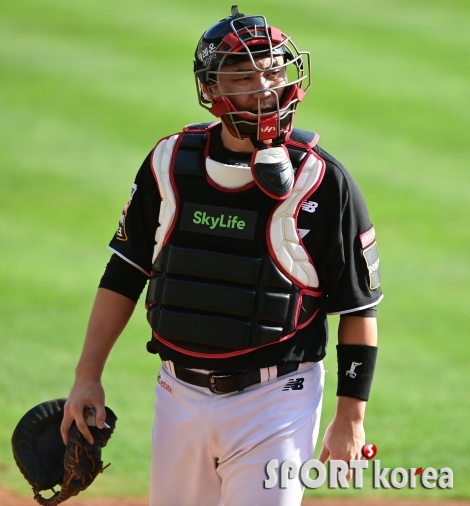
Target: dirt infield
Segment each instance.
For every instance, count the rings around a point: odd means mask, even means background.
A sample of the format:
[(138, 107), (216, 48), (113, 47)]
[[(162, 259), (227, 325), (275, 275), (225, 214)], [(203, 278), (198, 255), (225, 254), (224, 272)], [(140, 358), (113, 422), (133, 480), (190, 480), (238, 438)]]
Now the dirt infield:
[[(466, 500), (440, 500), (436, 501), (422, 500), (409, 500), (377, 499), (369, 500), (363, 499), (359, 500), (343, 499), (315, 499), (309, 498), (302, 501), (302, 506), (406, 506), (470, 506), (470, 501)], [(67, 506), (148, 506), (148, 499), (144, 498), (104, 498), (100, 499), (96, 498), (87, 498), (86, 493), (79, 497), (75, 497), (66, 502)], [(0, 506), (32, 506), (37, 504), (32, 498), (16, 495), (0, 489)]]

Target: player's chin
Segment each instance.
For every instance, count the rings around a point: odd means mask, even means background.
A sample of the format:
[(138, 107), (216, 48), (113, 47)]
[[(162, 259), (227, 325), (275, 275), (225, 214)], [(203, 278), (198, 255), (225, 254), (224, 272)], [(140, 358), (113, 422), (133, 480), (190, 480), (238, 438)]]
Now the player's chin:
[(273, 114), (273, 113), (277, 112), (277, 108), (273, 107), (263, 107), (263, 108), (258, 109), (250, 111), (251, 113), (256, 115), (260, 114), (265, 115)]

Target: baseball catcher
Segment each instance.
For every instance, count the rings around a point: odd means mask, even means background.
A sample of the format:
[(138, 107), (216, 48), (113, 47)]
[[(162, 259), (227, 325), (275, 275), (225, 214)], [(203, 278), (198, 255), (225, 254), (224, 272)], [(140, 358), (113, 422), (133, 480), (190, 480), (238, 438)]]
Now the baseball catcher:
[[(300, 506), (304, 487), (300, 480), (290, 479), (287, 486), (264, 487), (267, 462), (291, 462), (298, 468), (313, 456), (319, 431), (324, 379), (323, 359), (328, 349), (328, 315), (339, 315), (337, 411), (324, 437), (318, 460), (360, 460), (365, 440), (363, 423), (377, 356), (377, 306), (382, 299), (376, 236), (363, 196), (351, 173), (319, 144), (319, 134), (294, 127), (294, 120), (310, 84), (315, 65), (308, 52), (298, 50), (291, 37), (267, 22), (264, 15), (244, 15), (234, 4), (230, 15), (205, 29), (195, 48), (193, 73), (198, 102), (212, 122), (191, 124), (160, 139), (141, 165), (109, 247), (113, 253), (100, 281), (74, 383), (65, 407), (61, 431), (64, 443), (75, 424), (89, 441), (90, 436), (82, 411), (88, 405), (95, 407), (97, 427), (101, 427), (106, 417), (101, 377), (110, 352), (131, 317), (141, 293), (147, 285), (145, 301), (149, 331), (147, 351), (160, 357), (162, 364), (157, 379), (152, 448), (150, 506), (264, 506)], [(160, 91), (176, 109), (184, 101), (171, 86), (181, 78), (167, 70)], [(180, 24), (174, 23), (171, 31), (177, 40)], [(312, 34), (319, 21), (312, 19)]]
[[(60, 431), (60, 427), (63, 417), (63, 410), (66, 399), (56, 399), (39, 404), (26, 413), (22, 418), (15, 429), (12, 437), (12, 449), (15, 460), (22, 474), (32, 487), (34, 494), (34, 498), (40, 505), (49, 506), (55, 506), (86, 489), (105, 468), (101, 459), (101, 450), (107, 443), (113, 432), (117, 418), (111, 409), (106, 407), (106, 422), (104, 428), (100, 429), (95, 426), (94, 410), (88, 407), (85, 411), (84, 416), (93, 438), (93, 444), (89, 443), (83, 436), (75, 424), (71, 428), (67, 445), (64, 445)], [(49, 498), (42, 497), (41, 491), (53, 490), (53, 495)], [(53, 489), (57, 486), (61, 487), (58, 492)]]

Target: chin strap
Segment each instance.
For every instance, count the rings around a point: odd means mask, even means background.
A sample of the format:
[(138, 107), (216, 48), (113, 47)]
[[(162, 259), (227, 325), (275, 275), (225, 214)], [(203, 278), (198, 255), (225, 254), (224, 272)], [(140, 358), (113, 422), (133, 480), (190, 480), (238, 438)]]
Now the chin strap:
[(284, 200), (291, 194), (294, 183), (294, 170), (286, 147), (283, 142), (284, 137), (273, 140), (269, 145), (256, 139), (250, 139), (255, 148), (251, 161), (251, 171), (255, 182), (262, 191), (272, 198), (278, 200)]

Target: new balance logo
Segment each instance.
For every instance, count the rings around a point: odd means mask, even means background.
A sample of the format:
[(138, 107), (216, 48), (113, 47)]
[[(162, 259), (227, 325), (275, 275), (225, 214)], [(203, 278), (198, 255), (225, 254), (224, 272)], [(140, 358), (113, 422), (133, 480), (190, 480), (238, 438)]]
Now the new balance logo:
[(316, 210), (318, 206), (318, 203), (313, 201), (306, 201), (301, 205), (302, 210), (306, 211), (310, 213), (314, 213)]
[(282, 390), (282, 391), (293, 390), (302, 390), (303, 388), (304, 378), (299, 378), (295, 379), (290, 379), (287, 384), (286, 384)]
[(355, 373), (355, 368), (358, 366), (362, 365), (362, 363), (352, 362), (350, 369), (347, 372), (346, 370), (346, 375), (352, 377), (350, 378), (355, 378), (357, 375), (356, 371)]

